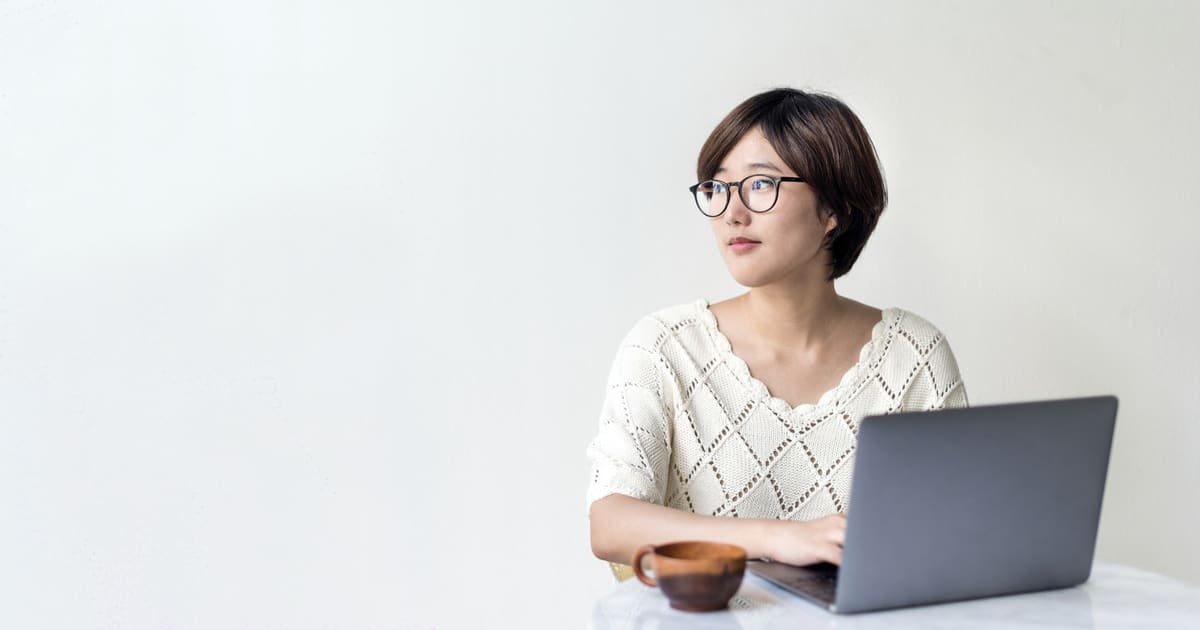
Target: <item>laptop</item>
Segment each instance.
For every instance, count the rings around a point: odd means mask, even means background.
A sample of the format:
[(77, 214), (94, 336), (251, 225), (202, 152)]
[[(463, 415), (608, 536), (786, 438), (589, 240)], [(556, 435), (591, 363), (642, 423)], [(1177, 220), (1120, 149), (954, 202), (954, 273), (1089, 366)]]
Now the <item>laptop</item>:
[(864, 417), (860, 427), (841, 567), (829, 564), (800, 567), (756, 560), (748, 564), (748, 570), (784, 589), (838, 613), (853, 613), (1069, 587), (1085, 582), (1090, 575), (1118, 402), (1114, 395)]

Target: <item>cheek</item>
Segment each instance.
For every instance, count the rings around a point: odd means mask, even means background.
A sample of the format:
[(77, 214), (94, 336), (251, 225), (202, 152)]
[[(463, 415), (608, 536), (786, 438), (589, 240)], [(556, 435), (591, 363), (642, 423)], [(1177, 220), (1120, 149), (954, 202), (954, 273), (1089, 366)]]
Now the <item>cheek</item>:
[(824, 238), (824, 233), (822, 227), (814, 221), (796, 221), (779, 226), (780, 230), (774, 233), (772, 252), (772, 258), (778, 260), (801, 258), (806, 259), (814, 255), (821, 249)]
[(797, 240), (810, 241), (814, 239), (820, 240), (824, 235), (824, 226), (819, 213), (814, 210), (807, 209), (798, 209), (794, 215), (789, 217), (786, 228), (788, 234)]

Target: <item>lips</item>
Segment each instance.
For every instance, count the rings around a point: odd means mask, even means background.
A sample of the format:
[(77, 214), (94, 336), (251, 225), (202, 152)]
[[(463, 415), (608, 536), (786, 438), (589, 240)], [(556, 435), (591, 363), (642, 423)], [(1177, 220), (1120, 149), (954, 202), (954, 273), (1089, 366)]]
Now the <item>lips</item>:
[(753, 251), (757, 248), (760, 243), (751, 239), (741, 237), (730, 240), (729, 249), (737, 255)]

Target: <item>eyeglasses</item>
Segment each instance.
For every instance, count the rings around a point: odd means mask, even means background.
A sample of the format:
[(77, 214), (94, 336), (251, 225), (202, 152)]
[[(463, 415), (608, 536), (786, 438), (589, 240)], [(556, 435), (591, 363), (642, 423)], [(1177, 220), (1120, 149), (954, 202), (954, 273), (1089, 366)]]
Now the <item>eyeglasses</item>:
[(774, 176), (761, 174), (748, 175), (738, 182), (727, 182), (713, 179), (700, 182), (688, 188), (693, 194), (696, 205), (706, 217), (715, 218), (723, 214), (727, 208), (730, 200), (730, 188), (736, 187), (741, 201), (750, 210), (756, 213), (764, 213), (772, 209), (778, 200), (779, 184), (783, 182), (803, 182), (803, 178)]

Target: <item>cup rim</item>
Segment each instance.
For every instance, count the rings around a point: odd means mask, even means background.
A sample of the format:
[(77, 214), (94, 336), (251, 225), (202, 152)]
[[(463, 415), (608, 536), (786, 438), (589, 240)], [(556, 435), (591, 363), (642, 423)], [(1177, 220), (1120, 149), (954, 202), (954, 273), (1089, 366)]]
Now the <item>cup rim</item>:
[[(718, 558), (729, 560), (735, 560), (746, 559), (747, 555), (746, 550), (738, 545), (711, 541), (693, 540), (683, 540), (654, 545), (653, 555), (679, 561), (702, 560)], [(707, 554), (695, 557), (682, 557), (673, 553), (683, 548), (702, 548), (706, 550)]]

